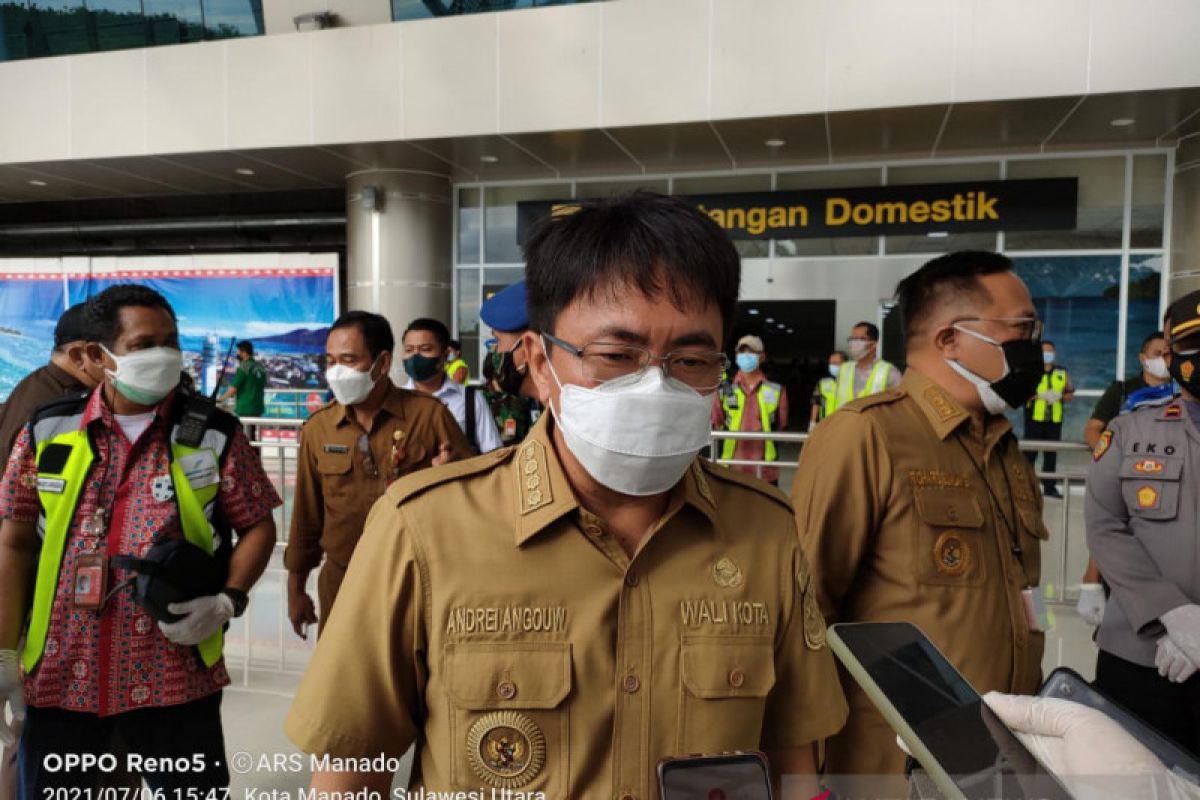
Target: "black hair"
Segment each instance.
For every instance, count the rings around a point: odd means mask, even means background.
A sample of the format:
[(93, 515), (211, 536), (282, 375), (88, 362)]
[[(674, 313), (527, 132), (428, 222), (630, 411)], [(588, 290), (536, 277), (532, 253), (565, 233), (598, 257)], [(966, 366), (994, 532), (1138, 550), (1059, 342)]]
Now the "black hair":
[(665, 298), (677, 309), (697, 300), (718, 306), (726, 334), (734, 319), (742, 269), (739, 255), (723, 229), (691, 203), (653, 192), (640, 191), (603, 200), (583, 203), (569, 211), (545, 217), (533, 228), (523, 245), (526, 262), (526, 292), (530, 329), (552, 333), (559, 313), (578, 298), (613, 292), (622, 287), (635, 288), (651, 298)]
[(833, 350), (830, 356), (837, 355), (841, 357), (844, 363), (850, 360), (848, 355), (845, 351), (841, 350)]
[(82, 302), (73, 305), (62, 314), (57, 321), (54, 333), (54, 343), (53, 350), (60, 353), (65, 352), (63, 347), (72, 342), (89, 340), (86, 328), (86, 303)]
[(249, 340), (242, 340), (237, 342), (236, 347), (237, 351), (243, 351), (252, 356), (254, 353), (254, 348), (252, 342)]
[(1054, 342), (1050, 340), (1046, 339), (1042, 339), (1040, 343), (1043, 346), (1049, 346), (1056, 349)]
[(447, 343), (447, 347), (451, 349), (457, 350), (461, 352), (462, 348), (459, 340), (454, 339), (450, 339)]
[(432, 333), (439, 346), (443, 350), (455, 343), (450, 338), (450, 334), (449, 330), (445, 324), (438, 320), (430, 318), (418, 318), (409, 324), (404, 333), (405, 338), (410, 331), (423, 331)]
[(1145, 337), (1142, 341), (1139, 353), (1146, 353), (1151, 343), (1156, 340), (1165, 339), (1164, 332), (1160, 330), (1161, 331), (1155, 331)]
[(374, 360), (383, 352), (394, 352), (395, 342), (390, 324), (384, 316), (366, 311), (354, 310), (343, 313), (331, 326), (330, 331), (348, 327), (358, 327), (370, 355)]
[(110, 287), (89, 299), (85, 309), (85, 326), (88, 340), (97, 342), (110, 348), (121, 333), (120, 311), (127, 307), (143, 307), (164, 309), (173, 321), (177, 320), (174, 310), (162, 295), (149, 287), (139, 284), (119, 284)]
[(875, 324), (865, 321), (861, 321), (852, 326), (855, 328), (865, 328), (866, 332), (866, 336), (871, 342), (879, 342), (879, 329)]
[(939, 307), (953, 300), (964, 296), (978, 302), (985, 302), (991, 297), (978, 279), (982, 276), (1012, 271), (1014, 265), (1005, 255), (988, 251), (957, 251), (933, 259), (899, 283), (895, 295), (907, 340), (911, 340), (927, 321), (928, 317)]

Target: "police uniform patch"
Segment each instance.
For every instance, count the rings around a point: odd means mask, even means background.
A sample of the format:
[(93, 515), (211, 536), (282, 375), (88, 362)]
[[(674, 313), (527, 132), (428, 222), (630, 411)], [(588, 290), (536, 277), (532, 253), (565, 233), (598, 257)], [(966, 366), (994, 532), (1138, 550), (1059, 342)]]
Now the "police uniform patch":
[(546, 456), (544, 447), (537, 441), (529, 441), (518, 450), (519, 468), (517, 474), (518, 494), (521, 499), (522, 514), (527, 514), (552, 502), (553, 498), (549, 482), (542, 471)]
[(801, 594), (803, 624), (805, 645), (812, 650), (820, 650), (826, 645), (826, 625), (812, 586), (812, 578), (806, 558), (801, 553), (800, 565), (797, 575), (797, 581)]
[(1163, 419), (1179, 419), (1182, 415), (1182, 407), (1176, 404), (1167, 407), (1163, 415)]
[(1155, 474), (1162, 473), (1166, 467), (1162, 462), (1152, 459), (1145, 459), (1136, 463), (1133, 468), (1136, 472), (1144, 474)]
[(1153, 508), (1157, 505), (1159, 494), (1156, 489), (1148, 485), (1144, 485), (1137, 490), (1136, 495), (1138, 508), (1145, 509)]
[(934, 564), (939, 573), (951, 577), (957, 577), (963, 575), (970, 568), (971, 554), (970, 547), (961, 535), (954, 531), (947, 531), (937, 538), (933, 548)]
[(715, 508), (716, 502), (699, 461), (693, 461), (692, 470), (698, 491), (703, 498), (711, 505)]
[(1184, 381), (1190, 381), (1195, 369), (1194, 363), (1191, 361), (1183, 361), (1180, 366), (1180, 374)]
[(175, 494), (172, 480), (169, 475), (160, 475), (154, 477), (151, 485), (152, 497), (156, 502), (163, 503), (167, 502), (173, 499)]
[(1093, 450), (1093, 460), (1098, 461), (1103, 457), (1111, 445), (1113, 434), (1111, 430), (1105, 430), (1098, 441)]
[(515, 789), (526, 785), (536, 778), (545, 764), (546, 744), (543, 733), (534, 721), (525, 715), (512, 711), (499, 711), (482, 716), (469, 729), (466, 742), (468, 764), (477, 777), (492, 788)]
[(924, 391), (923, 395), (925, 399), (936, 412), (941, 420), (948, 420), (957, 413), (955, 409), (936, 386), (930, 386)]
[(744, 576), (741, 569), (730, 559), (726, 557), (719, 560), (713, 567), (713, 577), (716, 584), (723, 588), (736, 588), (744, 585)]

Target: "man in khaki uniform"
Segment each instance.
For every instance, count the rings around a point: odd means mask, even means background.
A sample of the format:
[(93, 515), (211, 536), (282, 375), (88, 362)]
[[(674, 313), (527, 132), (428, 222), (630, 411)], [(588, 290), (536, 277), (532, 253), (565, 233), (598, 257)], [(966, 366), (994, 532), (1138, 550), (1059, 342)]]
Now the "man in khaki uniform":
[(388, 321), (380, 315), (351, 310), (333, 324), (327, 340), (328, 381), (336, 399), (313, 414), (302, 429), (289, 541), (283, 560), (289, 572), (288, 613), (297, 635), (303, 636), (306, 625), (317, 622), (316, 610), (305, 588), (309, 574), (324, 562), (317, 582), (322, 624), (327, 620), (370, 509), (391, 482), (408, 473), (470, 454), (470, 447), (453, 417), (440, 402), (429, 396), (395, 387), (388, 376), (395, 341)]
[[(666, 756), (765, 748), (777, 773), (793, 774), (786, 796), (805, 800), (817, 793), (813, 742), (837, 732), (847, 713), (787, 497), (772, 488), (696, 457), (708, 439), (709, 406), (727, 362), (719, 347), (734, 314), (741, 265), (723, 231), (692, 206), (660, 195), (639, 194), (592, 205), (544, 223), (525, 244), (531, 331), (523, 339), (534, 383), (549, 409), (522, 444), (398, 481), (372, 511), (340, 599), (284, 726), (304, 751), (346, 758), (394, 757), (417, 745), (412, 787), (441, 792), (541, 791), (548, 798), (656, 798), (656, 764)], [(318, 790), (387, 790), (391, 774), (348, 774), (334, 764), (312, 781)]]
[[(897, 295), (906, 324), (908, 368), (900, 387), (849, 404), (818, 426), (802, 453), (792, 493), (805, 550), (811, 561), (822, 609), (828, 622), (909, 621), (920, 627), (978, 691), (1032, 692), (1038, 689), (1044, 638), (1027, 620), (1023, 591), (1039, 583), (1041, 541), (1046, 538), (1037, 483), (1002, 412), (1019, 406), (1031, 395), (1041, 374), (1040, 328), (1029, 293), (1002, 255), (962, 251), (933, 260), (900, 284)], [(827, 775), (877, 776), (902, 772), (905, 756), (894, 744), (895, 735), (853, 680), (842, 674), (852, 714), (844, 730), (828, 743)]]

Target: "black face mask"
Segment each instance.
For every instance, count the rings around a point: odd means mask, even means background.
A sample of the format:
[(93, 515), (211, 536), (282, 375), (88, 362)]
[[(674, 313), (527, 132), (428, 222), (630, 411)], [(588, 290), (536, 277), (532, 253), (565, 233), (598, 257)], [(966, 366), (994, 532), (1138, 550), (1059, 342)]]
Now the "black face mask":
[(1174, 380), (1194, 397), (1200, 397), (1200, 352), (1185, 356), (1173, 352), (1169, 372)]
[(494, 385), (500, 392), (511, 395), (518, 395), (527, 371), (518, 368), (515, 362), (514, 354), (517, 348), (521, 347), (522, 342), (518, 342), (510, 351), (491, 353), (485, 358), (482, 371), (485, 381)]
[(992, 389), (1012, 408), (1019, 408), (1035, 394), (1045, 372), (1041, 342), (1025, 339), (1002, 342), (1001, 347), (1009, 371), (1007, 375), (991, 384)]

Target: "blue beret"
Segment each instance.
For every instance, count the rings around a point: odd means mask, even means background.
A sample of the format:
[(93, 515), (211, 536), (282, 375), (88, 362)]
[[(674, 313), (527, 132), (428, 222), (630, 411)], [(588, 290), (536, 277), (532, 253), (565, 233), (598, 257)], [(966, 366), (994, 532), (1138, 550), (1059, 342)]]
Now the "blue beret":
[(497, 293), (484, 302), (480, 310), (480, 317), (484, 323), (494, 330), (505, 332), (522, 331), (529, 327), (529, 322), (526, 303), (525, 280), (520, 280)]

